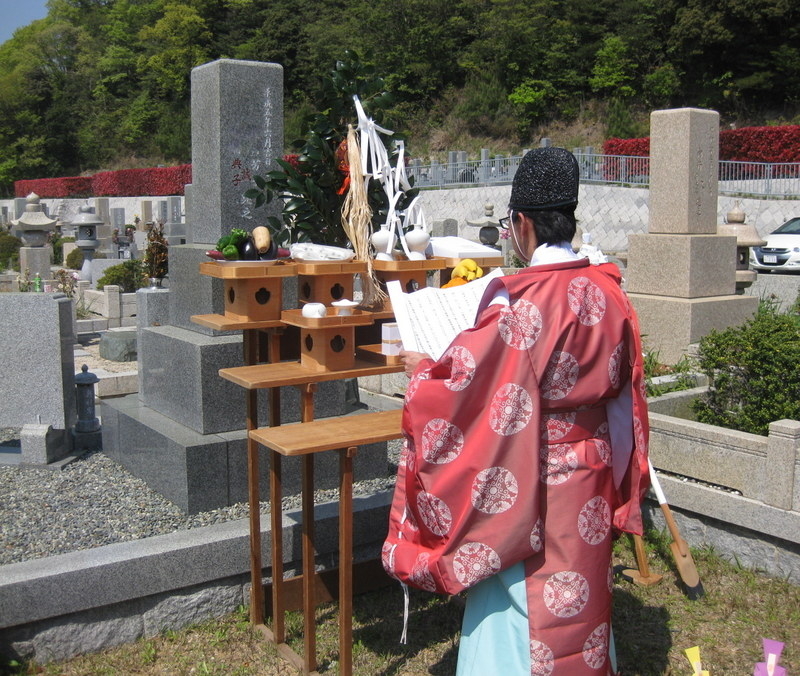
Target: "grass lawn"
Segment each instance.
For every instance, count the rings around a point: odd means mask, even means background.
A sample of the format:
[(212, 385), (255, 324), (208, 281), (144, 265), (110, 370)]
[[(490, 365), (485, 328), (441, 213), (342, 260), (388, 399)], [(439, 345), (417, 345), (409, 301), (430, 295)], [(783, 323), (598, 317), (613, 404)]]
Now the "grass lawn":
[[(753, 673), (754, 663), (762, 660), (762, 636), (786, 643), (781, 663), (789, 673), (800, 673), (800, 587), (731, 565), (708, 550), (692, 550), (706, 594), (693, 602), (681, 592), (680, 581), (669, 553), (668, 541), (656, 532), (647, 537), (651, 572), (665, 575), (659, 584), (645, 588), (618, 579), (614, 597), (614, 626), (620, 670), (624, 676), (686, 675), (692, 672), (683, 650), (699, 645), (704, 668), (713, 676), (745, 676)], [(155, 675), (212, 674), (222, 676), (297, 674), (249, 624), (245, 608), (239, 612), (179, 631), (171, 631), (124, 646), (54, 664), (6, 666), (7, 673), (75, 676), (144, 674)], [(412, 589), (408, 644), (400, 646), (403, 600), (399, 585), (356, 597), (354, 604), (354, 673), (365, 676), (405, 674), (449, 675), (455, 672), (463, 600), (459, 597), (445, 598)], [(337, 605), (328, 605), (317, 609), (319, 672), (337, 674)], [(302, 617), (296, 612), (286, 617), (291, 646), (302, 652)], [(615, 563), (635, 568), (632, 543), (624, 536), (615, 545)]]

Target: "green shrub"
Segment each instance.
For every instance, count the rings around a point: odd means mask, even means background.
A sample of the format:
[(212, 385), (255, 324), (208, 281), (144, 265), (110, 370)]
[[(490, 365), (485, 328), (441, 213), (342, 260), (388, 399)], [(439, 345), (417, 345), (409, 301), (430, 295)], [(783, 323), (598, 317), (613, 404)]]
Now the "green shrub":
[(800, 317), (791, 312), (781, 314), (773, 303), (762, 302), (754, 318), (739, 327), (733, 327), (721, 332), (714, 331), (699, 342), (699, 368), (708, 376), (710, 384), (708, 394), (692, 404), (698, 421), (757, 434), (767, 435), (769, 422), (786, 418), (800, 421)]
[(107, 285), (118, 285), (123, 293), (131, 293), (147, 285), (147, 279), (141, 261), (135, 259), (131, 259), (119, 264), (107, 268), (96, 284), (96, 289), (101, 290)]
[(22, 241), (18, 238), (5, 231), (0, 234), (0, 269), (13, 269), (19, 272), (19, 250), (22, 245)]
[(82, 268), (84, 257), (83, 252), (80, 248), (76, 248), (67, 255), (65, 262), (66, 267), (70, 269), (76, 270), (80, 270)]

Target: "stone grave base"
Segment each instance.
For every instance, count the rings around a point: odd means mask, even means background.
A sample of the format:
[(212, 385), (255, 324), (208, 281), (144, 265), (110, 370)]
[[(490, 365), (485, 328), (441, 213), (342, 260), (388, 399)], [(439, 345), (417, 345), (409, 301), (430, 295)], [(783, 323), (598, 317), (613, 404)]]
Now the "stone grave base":
[(719, 296), (696, 298), (681, 298), (633, 293), (628, 292), (630, 299), (638, 315), (642, 329), (644, 348), (657, 351), (660, 362), (674, 365), (687, 351), (688, 346), (698, 341), (714, 329), (723, 330), (728, 327), (740, 325), (752, 317), (757, 310), (759, 298), (742, 295)]
[[(136, 394), (101, 401), (100, 413), (103, 424), (103, 452), (130, 472), (143, 480), (152, 488), (190, 514), (248, 501), (245, 430), (203, 435), (164, 416), (144, 405)], [(359, 448), (354, 465), (354, 481), (362, 481), (386, 476), (388, 471), (386, 443), (379, 443)], [(315, 455), (315, 489), (329, 489), (338, 487), (338, 452), (329, 452)], [(300, 458), (282, 458), (283, 495), (300, 493)], [(259, 450), (261, 501), (269, 499), (269, 453), (261, 446)]]

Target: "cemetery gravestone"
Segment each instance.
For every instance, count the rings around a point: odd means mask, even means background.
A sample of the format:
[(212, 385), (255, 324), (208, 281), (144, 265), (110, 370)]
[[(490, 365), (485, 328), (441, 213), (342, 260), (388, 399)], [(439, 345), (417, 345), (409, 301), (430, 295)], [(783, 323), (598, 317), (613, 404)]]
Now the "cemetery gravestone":
[(646, 346), (657, 352), (662, 363), (676, 363), (687, 351), (689, 346), (714, 329), (721, 329), (742, 323), (756, 311), (758, 299), (735, 294), (736, 238), (716, 235), (719, 114), (714, 111), (694, 109), (653, 111), (651, 118), (650, 220), (647, 234), (630, 234), (626, 276), (629, 295), (638, 314)]
[[(138, 326), (139, 386), (138, 396), (119, 397), (102, 401), (103, 451), (181, 507), (192, 513), (247, 499), (244, 395), (240, 387), (218, 377), (219, 369), (243, 365), (241, 334), (205, 328), (190, 321), (193, 314), (223, 313), (221, 281), (199, 273), (199, 263), (209, 260), (204, 253), (234, 226), (250, 230), (271, 212), (264, 209), (255, 214), (244, 192), (254, 185), (251, 177), (278, 167), (272, 164), (283, 148), (282, 69), (280, 65), (223, 59), (192, 70), (192, 145), (193, 185), (187, 186), (185, 198), (187, 245), (169, 246), (169, 292), (137, 294), (141, 315), (154, 319)], [(322, 383), (315, 397), (315, 418), (345, 413), (345, 382)], [(363, 453), (356, 460), (356, 475), (385, 473), (386, 461), (385, 453)], [(281, 419), (285, 422), (298, 419), (300, 407), (297, 388), (282, 388)], [(332, 454), (315, 465), (318, 485), (330, 485), (336, 475), (336, 459)], [(285, 491), (298, 489), (299, 475), (286, 467)], [(259, 394), (259, 420), (267, 420), (267, 393)], [(261, 473), (262, 492), (268, 491), (268, 473)], [(168, 296), (168, 322), (164, 322), (163, 295)], [(261, 462), (267, 467), (267, 453), (262, 449)], [(291, 295), (284, 293), (284, 301), (290, 302)], [(151, 300), (160, 306), (150, 309)], [(270, 205), (276, 214), (279, 205)]]

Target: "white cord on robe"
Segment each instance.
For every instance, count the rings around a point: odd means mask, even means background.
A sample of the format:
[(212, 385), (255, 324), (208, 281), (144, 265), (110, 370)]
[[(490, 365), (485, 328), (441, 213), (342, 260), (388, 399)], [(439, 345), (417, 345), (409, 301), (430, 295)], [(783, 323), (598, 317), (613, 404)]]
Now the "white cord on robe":
[(403, 629), (401, 634), (400, 643), (404, 645), (407, 644), (407, 631), (409, 619), (409, 615), (410, 597), (408, 585), (402, 582), (400, 583), (403, 589), (404, 597)]

